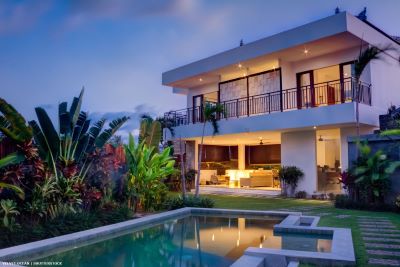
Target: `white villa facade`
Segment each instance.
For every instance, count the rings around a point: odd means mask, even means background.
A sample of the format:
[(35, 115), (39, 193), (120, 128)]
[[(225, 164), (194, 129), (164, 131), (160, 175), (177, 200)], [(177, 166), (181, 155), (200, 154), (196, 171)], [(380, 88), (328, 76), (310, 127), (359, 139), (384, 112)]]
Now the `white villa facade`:
[[(344, 12), (229, 50), (166, 72), (162, 74), (162, 84), (173, 88), (174, 93), (187, 95), (187, 109), (165, 113), (166, 117), (175, 121), (175, 137), (185, 140), (186, 161), (191, 168), (196, 169), (202, 130), (202, 106), (206, 102), (222, 104), (225, 111), (219, 119), (220, 132), (214, 136), (211, 125), (207, 124), (205, 132), (201, 183), (229, 187), (270, 189), (279, 187), (273, 169), (280, 165), (299, 167), (306, 174), (298, 186), (297, 191), (305, 191), (309, 194), (340, 192), (339, 173), (348, 167), (347, 137), (356, 134), (356, 105), (353, 99), (355, 88), (353, 63), (360, 53), (360, 46), (392, 46), (400, 51), (400, 43), (371, 24)], [(378, 126), (379, 115), (386, 113), (389, 105), (400, 105), (400, 68), (393, 52), (388, 50), (381, 61), (374, 61), (365, 70), (362, 77), (360, 108), (361, 133), (372, 133)]]

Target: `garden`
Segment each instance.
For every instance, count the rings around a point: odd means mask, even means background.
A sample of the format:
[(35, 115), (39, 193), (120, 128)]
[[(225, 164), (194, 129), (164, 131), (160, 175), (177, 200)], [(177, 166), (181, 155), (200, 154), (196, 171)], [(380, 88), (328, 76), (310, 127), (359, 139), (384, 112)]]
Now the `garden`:
[(186, 205), (211, 207), (213, 203), (207, 199), (190, 197), (168, 197), (168, 181), (175, 180), (179, 173), (177, 165), (172, 156), (172, 147), (166, 145), (162, 147), (162, 131), (169, 124), (161, 119), (153, 119), (147, 116), (142, 116), (138, 141), (130, 134), (128, 142), (124, 144), (121, 137), (114, 134), (131, 118), (124, 116), (108, 122), (104, 119), (92, 123), (87, 113), (81, 110), (84, 90), (69, 104), (65, 102), (59, 103), (57, 121), (51, 121), (52, 116), (40, 107), (34, 108), (38, 119), (27, 122), (22, 115), (4, 100), (0, 98), (0, 130), (1, 134), (0, 165), (0, 231), (2, 235), (0, 242), (0, 248), (16, 245), (123, 221), (161, 210), (184, 207)]

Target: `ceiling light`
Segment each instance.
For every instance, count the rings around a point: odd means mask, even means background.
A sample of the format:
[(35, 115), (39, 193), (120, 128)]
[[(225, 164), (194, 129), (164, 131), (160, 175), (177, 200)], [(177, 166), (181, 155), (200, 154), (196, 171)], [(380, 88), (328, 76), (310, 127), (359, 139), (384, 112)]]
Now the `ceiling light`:
[(318, 128), (315, 126), (313, 126), (314, 131), (316, 129)]
[(202, 82), (204, 80), (201, 78), (199, 78), (199, 81)]
[(240, 62), (238, 65), (239, 68), (242, 68), (242, 64)]
[(304, 54), (306, 54), (306, 56), (309, 52), (309, 50), (305, 49), (304, 50)]

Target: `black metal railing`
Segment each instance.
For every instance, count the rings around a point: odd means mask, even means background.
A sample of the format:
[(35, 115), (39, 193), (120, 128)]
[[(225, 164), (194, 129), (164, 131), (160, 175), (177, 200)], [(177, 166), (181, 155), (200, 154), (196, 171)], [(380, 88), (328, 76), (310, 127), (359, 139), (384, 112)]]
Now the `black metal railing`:
[[(361, 82), (358, 85), (354, 78), (350, 77), (342, 80), (337, 80), (294, 88), (282, 90), (225, 101), (219, 103), (223, 106), (224, 113), (218, 114), (219, 119), (237, 118), (241, 117), (280, 112), (298, 109), (304, 109), (356, 101), (358, 98), (358, 102), (364, 104), (371, 105), (371, 85)], [(174, 126), (185, 125), (195, 123), (203, 122), (203, 106), (199, 106), (164, 113), (165, 118), (174, 121)], [(356, 92), (359, 91), (358, 97)]]

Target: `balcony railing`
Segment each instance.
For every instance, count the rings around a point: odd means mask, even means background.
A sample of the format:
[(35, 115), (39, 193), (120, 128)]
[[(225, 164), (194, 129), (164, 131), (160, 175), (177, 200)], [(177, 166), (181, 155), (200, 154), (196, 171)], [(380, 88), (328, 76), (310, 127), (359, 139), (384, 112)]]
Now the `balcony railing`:
[[(282, 112), (291, 110), (313, 108), (330, 105), (356, 101), (356, 97), (357, 88), (359, 88), (358, 101), (364, 104), (371, 105), (371, 85), (362, 82), (358, 85), (354, 78), (350, 77), (343, 80), (337, 80), (305, 86), (277, 91), (220, 102), (223, 107), (224, 112), (218, 115), (219, 119), (237, 118), (241, 117), (278, 112)], [(185, 125), (193, 123), (199, 123), (203, 122), (203, 106), (198, 106), (174, 111), (166, 112), (164, 115), (165, 118), (173, 121), (174, 126)]]

